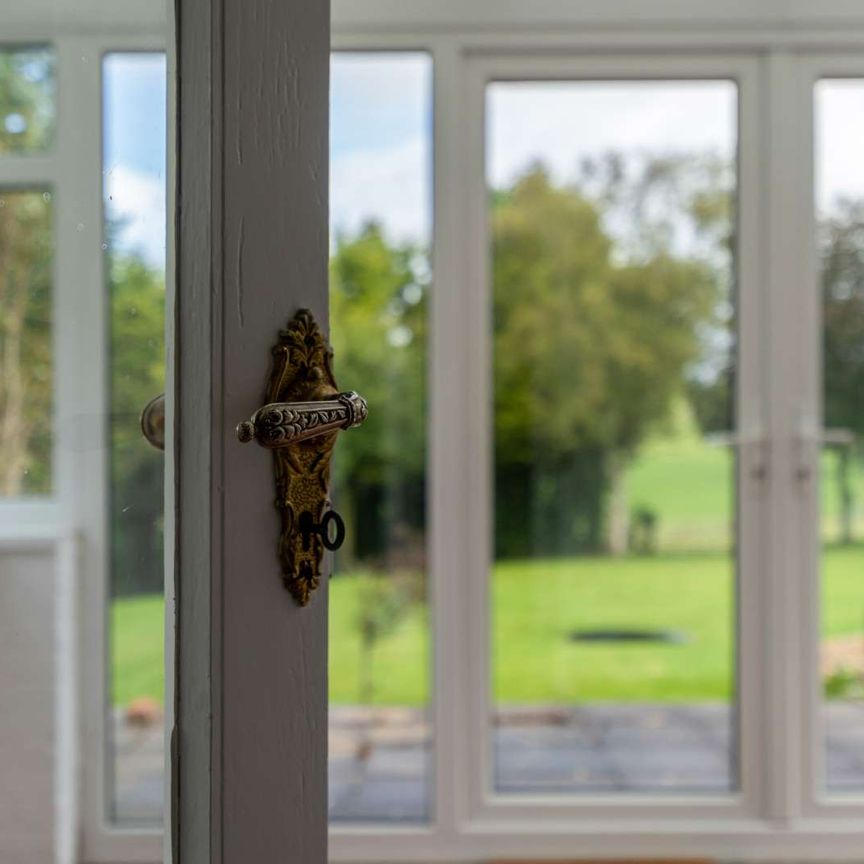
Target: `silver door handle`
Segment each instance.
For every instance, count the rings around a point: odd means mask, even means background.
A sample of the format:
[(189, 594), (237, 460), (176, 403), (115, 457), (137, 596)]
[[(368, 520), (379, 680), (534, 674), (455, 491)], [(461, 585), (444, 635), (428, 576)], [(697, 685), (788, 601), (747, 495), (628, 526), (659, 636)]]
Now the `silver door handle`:
[(764, 481), (767, 476), (769, 460), (770, 441), (767, 436), (759, 432), (749, 433), (739, 433), (722, 433), (710, 436), (709, 441), (719, 446), (735, 447), (741, 454), (746, 472), (754, 481)]

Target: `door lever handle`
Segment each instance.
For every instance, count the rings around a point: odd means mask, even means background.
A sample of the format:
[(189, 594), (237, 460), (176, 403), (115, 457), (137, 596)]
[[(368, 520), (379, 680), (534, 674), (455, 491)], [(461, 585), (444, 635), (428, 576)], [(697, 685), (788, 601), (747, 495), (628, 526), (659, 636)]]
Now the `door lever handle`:
[(148, 442), (155, 448), (164, 451), (165, 447), (165, 394), (160, 394), (149, 401), (142, 411), (140, 418), (140, 425), (142, 433)]
[(316, 438), (325, 434), (358, 426), (366, 419), (368, 413), (367, 402), (355, 390), (337, 394), (336, 398), (298, 402), (270, 403), (257, 410), (250, 420), (241, 422), (237, 428), (238, 439), (244, 443), (254, 440), (267, 449), (275, 449)]
[(275, 506), (281, 519), (277, 550), (282, 581), (298, 605), (305, 606), (320, 582), (324, 551), (337, 549), (345, 538), (345, 523), (331, 508), (329, 497), (330, 463), (338, 432), (360, 425), (368, 416), (367, 402), (354, 391), (339, 392), (332, 371), (332, 351), (309, 310), (300, 310), (279, 334), (279, 340), (272, 350), (272, 364), (263, 406), (236, 427), (237, 437), (242, 444), (254, 441), (272, 452), (276, 497)]

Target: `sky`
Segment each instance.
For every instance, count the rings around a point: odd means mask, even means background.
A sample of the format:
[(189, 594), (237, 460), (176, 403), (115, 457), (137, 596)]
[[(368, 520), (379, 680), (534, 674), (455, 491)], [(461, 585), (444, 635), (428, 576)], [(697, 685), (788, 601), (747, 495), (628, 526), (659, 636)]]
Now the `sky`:
[(107, 217), (120, 219), (123, 225), (118, 240), (122, 248), (140, 253), (152, 266), (165, 269), (166, 198), (166, 59), (162, 53), (107, 54), (103, 62), (103, 196)]
[[(492, 84), (487, 94), (487, 178), (496, 187), (507, 183), (540, 157), (561, 183), (573, 178), (581, 158), (627, 147), (628, 152), (667, 153), (701, 150), (733, 155), (736, 138), (736, 90), (733, 82), (505, 82)], [(342, 53), (333, 56), (331, 89), (331, 231), (352, 233), (370, 218), (378, 219), (393, 242), (428, 242), (431, 232), (432, 67), (428, 54), (391, 52), (378, 54)], [(106, 56), (104, 70), (104, 191), (108, 213), (123, 220), (121, 247), (138, 251), (154, 266), (165, 266), (165, 59), (159, 54), (115, 54)], [(819, 83), (816, 94), (817, 142), (817, 199), (822, 211), (839, 195), (864, 195), (864, 82), (834, 81)]]

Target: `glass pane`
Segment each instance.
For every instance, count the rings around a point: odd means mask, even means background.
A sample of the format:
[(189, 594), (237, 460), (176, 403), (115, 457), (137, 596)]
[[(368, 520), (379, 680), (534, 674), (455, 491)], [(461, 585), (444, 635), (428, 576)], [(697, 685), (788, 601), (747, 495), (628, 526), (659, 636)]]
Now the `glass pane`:
[(46, 494), (52, 492), (52, 422), (53, 392), (52, 326), (53, 206), (51, 193), (46, 190), (0, 190), (0, 455), (0, 499)]
[(823, 319), (823, 441), (821, 467), (822, 605), (822, 672), (826, 737), (826, 781), (830, 792), (864, 791), (864, 512), (861, 507), (864, 497), (864, 323), (864, 164), (860, 161), (864, 146), (864, 80), (824, 80), (816, 86), (816, 197)]
[(0, 49), (0, 153), (26, 153), (44, 150), (53, 142), (55, 113), (55, 64), (53, 51), (45, 46), (21, 49)]
[(164, 390), (164, 372), (166, 85), (165, 55), (154, 53), (108, 54), (103, 61), (103, 182), (107, 289), (110, 301), (109, 338), (109, 450), (110, 654), (113, 671), (110, 708), (112, 785), (109, 808), (116, 822), (161, 822), (163, 789), (163, 456), (142, 437), (139, 422), (142, 406)]
[(429, 642), (426, 591), (426, 362), (427, 298), (430, 287), (431, 62), (426, 55), (413, 53), (338, 53), (332, 61), (331, 158), (331, 325), (337, 379), (341, 386), (361, 386), (373, 410), (364, 426), (341, 438), (335, 456), (333, 498), (349, 529), (330, 584), (330, 816), (332, 821), (423, 821), (430, 816)]
[(494, 415), (494, 564), (491, 579), (494, 697), (494, 787), (499, 793), (727, 792), (736, 786), (735, 727), (736, 580), (734, 195), (736, 178), (736, 86), (725, 81), (494, 82), (487, 91), (487, 171), (492, 252)]

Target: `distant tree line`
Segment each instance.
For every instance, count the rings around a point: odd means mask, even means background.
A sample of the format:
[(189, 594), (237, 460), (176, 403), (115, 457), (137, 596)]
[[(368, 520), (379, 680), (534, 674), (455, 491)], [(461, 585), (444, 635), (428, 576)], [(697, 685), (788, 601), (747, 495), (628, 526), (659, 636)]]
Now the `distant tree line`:
[[(708, 159), (649, 161), (637, 177), (627, 177), (625, 166), (612, 155), (606, 161), (584, 165), (579, 184), (556, 185), (542, 165), (533, 166), (508, 187), (490, 192), (492, 260), (496, 520), (496, 555), (567, 554), (611, 547), (615, 525), (615, 491), (628, 462), (647, 433), (668, 416), (671, 401), (691, 388), (714, 413), (728, 411), (723, 401), (732, 351), (725, 347), (706, 359), (705, 335), (731, 326), (719, 299), (731, 290), (728, 264), (730, 193), (718, 164)], [(389, 246), (381, 226), (370, 222), (354, 237), (337, 236), (331, 266), (331, 317), (339, 380), (364, 382), (373, 411), (366, 427), (341, 440), (337, 455), (339, 504), (355, 525), (355, 555), (362, 559), (411, 558), (411, 543), (418, 547), (424, 522), (426, 399), (426, 299), (432, 286), (423, 249)], [(676, 249), (682, 230), (703, 238), (704, 255), (688, 257)], [(608, 223), (616, 218), (619, 224), (639, 226), (626, 238), (615, 237)], [(710, 374), (687, 376), (703, 360)]]
[[(50, 493), (52, 484), (51, 467), (52, 370), (51, 342), (52, 322), (52, 299), (51, 282), (53, 217), (50, 188), (0, 189), (0, 498)], [(52, 71), (45, 54), (35, 51), (0, 51), (0, 129), (0, 152), (24, 153), (40, 149), (50, 137), (53, 110), (49, 95)]]

